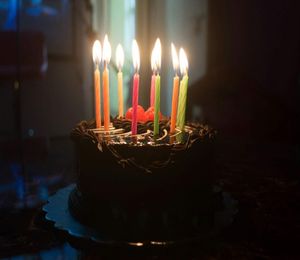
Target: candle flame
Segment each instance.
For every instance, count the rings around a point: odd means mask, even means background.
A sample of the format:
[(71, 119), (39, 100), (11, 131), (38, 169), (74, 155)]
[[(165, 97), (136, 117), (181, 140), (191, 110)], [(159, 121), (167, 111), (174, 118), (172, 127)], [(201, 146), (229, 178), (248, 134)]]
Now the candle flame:
[(122, 47), (121, 44), (118, 44), (117, 48), (116, 49), (116, 62), (117, 66), (119, 69), (120, 70), (121, 70), (124, 64), (124, 52)]
[(132, 53), (133, 65), (135, 70), (138, 71), (140, 67), (140, 54), (138, 45), (136, 40), (134, 39), (132, 43)]
[(178, 68), (179, 64), (179, 61), (177, 52), (175, 47), (173, 43), (171, 43), (171, 47), (172, 59), (173, 67), (175, 72), (177, 73)]
[(107, 64), (110, 62), (111, 56), (111, 46), (108, 40), (108, 36), (106, 35), (105, 34), (103, 45), (103, 57), (102, 57), (104, 62)]
[(182, 75), (183, 75), (187, 74), (188, 66), (188, 60), (185, 52), (183, 48), (180, 48), (179, 55), (180, 67), (180, 71)]
[(101, 61), (101, 44), (99, 40), (96, 40), (93, 45), (93, 49), (92, 53), (93, 57), (93, 60), (96, 65), (99, 65)]
[(159, 38), (157, 38), (153, 51), (154, 51), (154, 59), (153, 57), (154, 61), (155, 67), (157, 70), (160, 70), (161, 66), (161, 43)]

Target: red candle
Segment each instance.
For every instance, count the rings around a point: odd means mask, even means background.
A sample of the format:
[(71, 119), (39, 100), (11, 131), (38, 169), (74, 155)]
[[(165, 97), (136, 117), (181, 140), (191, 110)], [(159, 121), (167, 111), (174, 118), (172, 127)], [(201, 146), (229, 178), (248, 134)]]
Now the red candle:
[(176, 126), (177, 108), (178, 104), (179, 78), (177, 75), (177, 73), (179, 62), (177, 52), (172, 42), (171, 47), (171, 48), (173, 67), (175, 72), (175, 76), (173, 80), (173, 91), (172, 102), (171, 119), (170, 132), (172, 135), (175, 131)]
[(139, 76), (136, 72), (133, 79), (133, 90), (132, 107), (133, 107), (132, 114), (132, 125), (131, 127), (132, 131), (132, 135), (136, 135), (137, 133), (137, 111), (138, 101), (139, 83)]
[(151, 78), (151, 86), (150, 101), (150, 106), (152, 107), (154, 106), (155, 98), (155, 83), (156, 77), (154, 72)]
[(137, 133), (137, 110), (138, 102), (139, 82), (139, 76), (138, 72), (140, 64), (140, 58), (139, 49), (136, 40), (133, 40), (132, 47), (132, 52), (133, 62), (134, 68), (136, 72), (133, 79), (133, 87), (132, 106), (132, 122), (131, 127), (132, 135), (136, 135)]
[(179, 78), (176, 74), (173, 80), (173, 87), (172, 104), (171, 119), (170, 132), (171, 134), (175, 133), (176, 124), (177, 114), (178, 99), (179, 85)]

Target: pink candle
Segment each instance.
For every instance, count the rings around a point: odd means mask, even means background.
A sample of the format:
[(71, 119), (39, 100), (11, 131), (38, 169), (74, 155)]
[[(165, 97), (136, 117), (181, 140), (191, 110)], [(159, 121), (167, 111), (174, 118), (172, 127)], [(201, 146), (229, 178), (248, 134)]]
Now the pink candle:
[(154, 73), (153, 74), (151, 80), (151, 86), (150, 101), (150, 106), (152, 107), (154, 106), (155, 96), (155, 81), (156, 77)]
[(139, 83), (139, 77), (138, 73), (135, 73), (133, 80), (133, 90), (132, 107), (132, 123), (131, 127), (132, 135), (136, 135), (137, 133), (137, 111), (138, 101)]
[(132, 51), (133, 63), (135, 71), (135, 74), (133, 80), (133, 87), (132, 106), (132, 120), (131, 129), (132, 135), (136, 135), (137, 133), (137, 111), (138, 103), (139, 83), (139, 76), (138, 72), (140, 65), (140, 55), (138, 46), (136, 40), (133, 40), (132, 47)]

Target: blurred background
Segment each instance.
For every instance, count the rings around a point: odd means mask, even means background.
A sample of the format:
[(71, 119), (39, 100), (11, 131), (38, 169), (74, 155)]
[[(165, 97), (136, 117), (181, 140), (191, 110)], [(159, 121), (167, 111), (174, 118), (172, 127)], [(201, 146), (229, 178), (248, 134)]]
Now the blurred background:
[(66, 0), (0, 0), (0, 210), (31, 208), (40, 206), (53, 192), (74, 180), (74, 157), (72, 144), (69, 138), (70, 131), (79, 121), (93, 118), (93, 75), (92, 46), (95, 39), (102, 41), (106, 32), (112, 45), (112, 58), (109, 66), (110, 72), (111, 115), (117, 115), (117, 89), (115, 57), (115, 48), (119, 42), (125, 49), (124, 86), (125, 111), (130, 107), (133, 69), (131, 54), (132, 39), (136, 37), (141, 53), (141, 79), (139, 103), (147, 109), (149, 102), (151, 73), (150, 56), (156, 37), (160, 38), (162, 43), (161, 96), (161, 108), (163, 114), (170, 116), (173, 72), (170, 43), (174, 43), (177, 48), (182, 47), (186, 50), (189, 63), (188, 118), (209, 123), (219, 131), (222, 140), (241, 143), (245, 142), (298, 144), (298, 134), (297, 122), (299, 115), (298, 103), (300, 84), (300, 2), (276, 0), (271, 1), (205, 0)]

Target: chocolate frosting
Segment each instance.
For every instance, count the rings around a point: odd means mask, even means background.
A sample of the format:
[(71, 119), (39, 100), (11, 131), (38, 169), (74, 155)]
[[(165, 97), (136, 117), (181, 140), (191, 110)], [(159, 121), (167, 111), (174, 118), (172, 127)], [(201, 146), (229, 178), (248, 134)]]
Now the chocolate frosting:
[[(174, 161), (174, 157), (177, 153), (188, 149), (193, 145), (199, 142), (209, 142), (214, 139), (216, 135), (216, 131), (208, 126), (198, 123), (188, 123), (186, 127), (187, 131), (182, 133), (183, 137), (182, 140), (171, 143), (169, 135), (168, 135), (157, 143), (153, 137), (148, 137), (143, 142), (135, 143), (130, 139), (126, 140), (122, 139), (122, 141), (99, 138), (95, 132), (90, 130), (95, 128), (95, 120), (88, 121), (81, 121), (71, 132), (71, 137), (76, 143), (87, 142), (91, 142), (95, 144), (100, 152), (109, 152), (114, 158), (117, 163), (123, 168), (130, 167), (148, 173), (152, 173), (153, 170), (166, 167)], [(113, 126), (118, 129), (122, 128), (125, 132), (129, 132), (131, 128), (131, 120), (115, 118), (112, 121)], [(149, 130), (153, 130), (153, 121), (149, 121), (144, 123), (138, 122), (138, 134), (146, 133)], [(170, 120), (162, 120), (159, 125), (159, 133), (160, 137), (169, 131), (170, 125)], [(154, 150), (151, 154), (159, 153), (163, 155), (157, 157), (145, 159), (140, 157), (145, 157), (144, 152), (151, 149)]]

